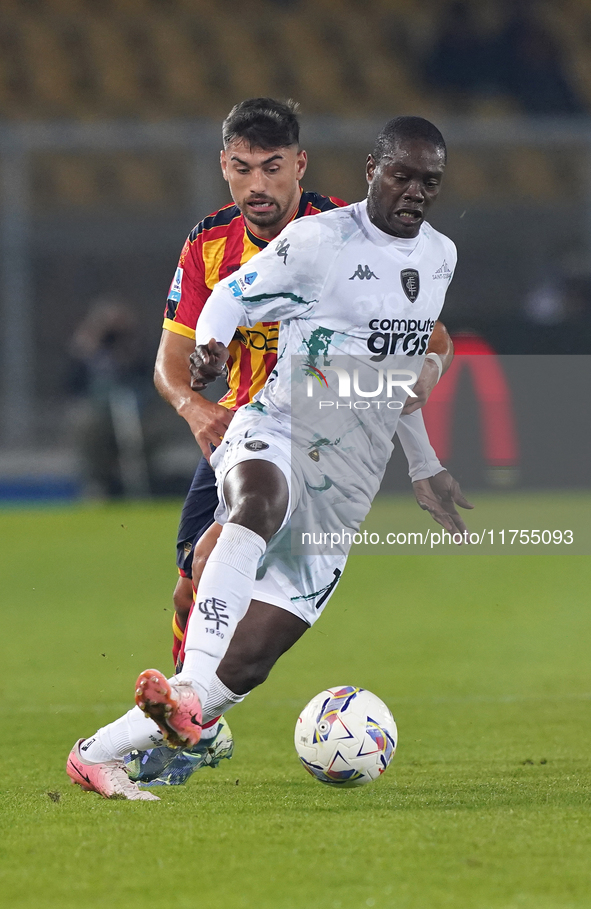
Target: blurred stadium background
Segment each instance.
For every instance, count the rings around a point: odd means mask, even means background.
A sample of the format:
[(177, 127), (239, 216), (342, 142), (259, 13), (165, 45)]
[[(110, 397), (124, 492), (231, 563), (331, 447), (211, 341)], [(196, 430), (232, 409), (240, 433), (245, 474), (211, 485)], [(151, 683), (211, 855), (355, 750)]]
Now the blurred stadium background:
[[(3, 0), (0, 4), (0, 285), (2, 366), (0, 392), (0, 499), (73, 498), (81, 494), (183, 494), (195, 467), (196, 448), (184, 423), (158, 399), (149, 382), (166, 294), (184, 238), (197, 221), (230, 200), (218, 166), (221, 121), (235, 102), (253, 96), (292, 97), (301, 103), (304, 145), (311, 156), (304, 187), (353, 201), (364, 196), (363, 165), (375, 134), (387, 119), (403, 112), (433, 119), (446, 135), (450, 154), (444, 192), (432, 219), (459, 247), (461, 261), (446, 304), (445, 320), (453, 334), (467, 333), (503, 357), (560, 354), (569, 385), (558, 386), (537, 357), (529, 386), (512, 396), (518, 429), (537, 395), (538, 429), (494, 462), (470, 434), (479, 413), (472, 383), (462, 380), (456, 409), (466, 417), (456, 428), (460, 476), (474, 485), (490, 481), (496, 466), (516, 482), (519, 452), (543, 455), (536, 469), (521, 469), (524, 485), (588, 485), (589, 431), (580, 418), (591, 342), (591, 6), (590, 0), (376, 0), (369, 6), (359, 0)], [(110, 412), (112, 426), (88, 432), (82, 352), (93, 324), (108, 312), (127, 322), (132, 398), (121, 396)], [(93, 486), (84, 483), (83, 452), (110, 445), (119, 453), (121, 477)], [(564, 417), (549, 439), (541, 430), (560, 408)], [(570, 471), (559, 469), (565, 449), (578, 453)]]

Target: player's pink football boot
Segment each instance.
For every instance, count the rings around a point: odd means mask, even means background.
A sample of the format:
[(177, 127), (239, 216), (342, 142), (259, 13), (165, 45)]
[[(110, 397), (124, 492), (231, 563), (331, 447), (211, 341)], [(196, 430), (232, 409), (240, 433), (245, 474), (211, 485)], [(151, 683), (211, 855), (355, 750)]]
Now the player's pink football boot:
[(142, 711), (158, 725), (168, 743), (174, 747), (191, 747), (197, 744), (201, 736), (202, 726), (202, 711), (200, 699), (197, 693), (189, 682), (176, 682), (171, 684), (159, 670), (149, 669), (141, 673), (136, 684), (135, 701)]
[(66, 770), (73, 783), (80, 785), (83, 789), (96, 792), (105, 798), (112, 799), (143, 800), (160, 800), (151, 793), (141, 790), (136, 784), (129, 779), (123, 761), (115, 760), (92, 764), (86, 763), (82, 760), (79, 750), (80, 745), (85, 739), (80, 739), (73, 747), (68, 758)]

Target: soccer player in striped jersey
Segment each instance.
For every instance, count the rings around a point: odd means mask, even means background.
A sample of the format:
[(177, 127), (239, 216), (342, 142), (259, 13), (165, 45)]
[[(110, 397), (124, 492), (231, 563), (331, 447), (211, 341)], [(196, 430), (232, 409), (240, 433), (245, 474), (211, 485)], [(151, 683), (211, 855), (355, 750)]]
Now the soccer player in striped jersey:
[[(295, 104), (260, 97), (236, 104), (224, 122), (221, 167), (234, 201), (200, 222), (191, 232), (183, 248), (169, 293), (154, 379), (159, 392), (187, 422), (203, 452), (209, 456), (211, 445), (217, 446), (237, 408), (249, 402), (261, 390), (277, 359), (278, 322), (260, 323), (252, 328), (239, 328), (230, 346), (227, 376), (229, 390), (219, 403), (212, 403), (191, 389), (188, 362), (195, 343), (195, 327), (202, 309), (217, 282), (232, 273), (275, 238), (290, 221), (347, 204), (341, 200), (301, 190), (300, 182), (307, 165), (306, 153), (299, 145), (299, 127)], [(215, 477), (205, 458), (199, 463), (183, 508), (177, 542), (177, 564), (180, 576), (173, 596), (175, 606), (173, 654), (176, 660), (192, 598), (192, 564), (194, 543), (212, 523), (217, 500)]]
[[(307, 165), (307, 153), (300, 148), (297, 104), (256, 97), (235, 105), (222, 126), (223, 146), (219, 163), (234, 201), (197, 224), (184, 244), (169, 291), (155, 373), (155, 384), (160, 393), (188, 423), (203, 453), (208, 456), (224, 434), (236, 410), (261, 390), (276, 363), (279, 322), (264, 322), (249, 328), (239, 328), (230, 344), (230, 356), (227, 366), (228, 393), (216, 404), (191, 390), (188, 358), (195, 348), (195, 329), (199, 316), (215, 285), (267, 246), (290, 221), (347, 205), (343, 200), (304, 190), (299, 186)], [(173, 658), (177, 662), (193, 597), (192, 579), (195, 543), (201, 539), (197, 562), (201, 571), (221, 529), (213, 520), (218, 501), (215, 476), (205, 456), (197, 468), (183, 507), (177, 539), (177, 567), (180, 574), (174, 591)], [(165, 748), (134, 756), (128, 767), (130, 774), (145, 781), (156, 773), (158, 780), (179, 783), (204, 762), (215, 766), (222, 757), (230, 757), (232, 744), (225, 720), (218, 730), (216, 721), (205, 734), (197, 753), (171, 762), (173, 753)], [(158, 769), (159, 753), (169, 762), (168, 771)]]

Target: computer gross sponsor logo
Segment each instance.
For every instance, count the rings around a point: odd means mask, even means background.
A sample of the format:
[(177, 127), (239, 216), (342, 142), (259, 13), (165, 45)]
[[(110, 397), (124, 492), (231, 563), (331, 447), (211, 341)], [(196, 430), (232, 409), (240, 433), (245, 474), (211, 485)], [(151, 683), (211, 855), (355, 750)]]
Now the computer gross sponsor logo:
[(369, 321), (369, 328), (372, 333), (367, 340), (368, 349), (373, 355), (370, 360), (380, 362), (388, 355), (402, 353), (411, 356), (419, 356), (425, 354), (436, 320), (428, 319), (375, 319)]

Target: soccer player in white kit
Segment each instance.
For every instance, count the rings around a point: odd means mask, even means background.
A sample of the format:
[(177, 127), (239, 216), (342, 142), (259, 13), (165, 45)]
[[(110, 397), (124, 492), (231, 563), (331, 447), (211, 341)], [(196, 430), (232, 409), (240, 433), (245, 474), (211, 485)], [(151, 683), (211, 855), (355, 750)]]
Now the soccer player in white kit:
[[(220, 502), (217, 518), (224, 527), (201, 577), (196, 603), (187, 632), (183, 670), (169, 681), (157, 670), (145, 670), (136, 684), (136, 703), (146, 716), (132, 710), (107, 733), (74, 745), (67, 770), (73, 780), (104, 795), (116, 793), (128, 798), (155, 798), (119, 776), (124, 773), (120, 760), (130, 747), (144, 749), (164, 738), (173, 746), (193, 745), (199, 740), (203, 712), (217, 668), (237, 626), (253, 599), (262, 604), (261, 633), (284, 628), (294, 641), (316, 620), (336, 586), (346, 562), (346, 547), (335, 554), (296, 555), (286, 545), (286, 535), (307, 512), (319, 517), (321, 530), (341, 525), (354, 531), (368, 512), (393, 447), (391, 441), (409, 391), (408, 369), (423, 382), (426, 374), (439, 369), (436, 356), (424, 359), (429, 337), (440, 312), (456, 263), (455, 244), (423, 221), (426, 211), (438, 195), (446, 161), (445, 143), (437, 128), (423, 118), (403, 117), (388, 122), (367, 161), (368, 200), (290, 224), (273, 243), (215, 288), (200, 317), (196, 341), (202, 360), (217, 372), (237, 326), (275, 319), (282, 322), (277, 367), (256, 401), (239, 410), (211, 461), (216, 472)], [(292, 383), (305, 387), (315, 370), (335, 373), (337, 358), (372, 367), (378, 380), (388, 385), (388, 406), (375, 408), (365, 421), (353, 410), (334, 419), (332, 435), (322, 435), (292, 408)], [(444, 472), (427, 440), (420, 411), (415, 411), (409, 430), (430, 476)], [(379, 367), (386, 354), (405, 364), (407, 379)], [(116, 725), (125, 722), (125, 729), (118, 738)], [(226, 706), (243, 699), (239, 692)]]

